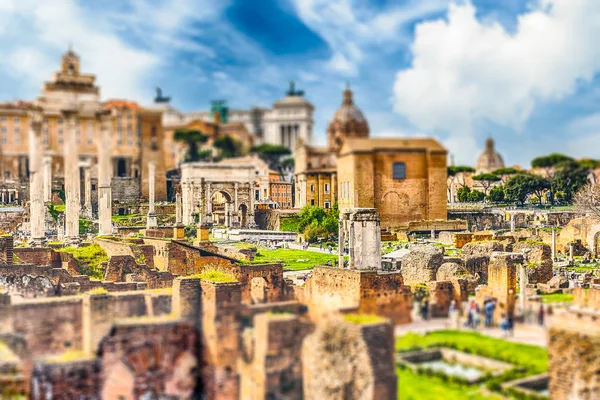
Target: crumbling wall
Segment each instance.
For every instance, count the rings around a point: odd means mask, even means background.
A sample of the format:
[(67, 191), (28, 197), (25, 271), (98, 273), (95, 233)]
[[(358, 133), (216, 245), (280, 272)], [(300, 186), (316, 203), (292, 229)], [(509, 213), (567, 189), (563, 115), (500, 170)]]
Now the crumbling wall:
[(436, 280), (436, 274), (438, 269), (443, 263), (444, 248), (442, 247), (415, 245), (410, 248), (410, 252), (403, 256), (401, 262), (401, 272), (405, 284), (409, 285), (413, 285), (421, 283), (425, 283)]
[(571, 310), (555, 315), (548, 335), (549, 339), (548, 349), (549, 355), (549, 387), (552, 400), (562, 400), (573, 399), (590, 400), (597, 399), (600, 392), (600, 380), (598, 380), (598, 372), (600, 368), (600, 326), (598, 322), (599, 315), (598, 310), (590, 309), (586, 310)]
[(302, 348), (302, 358), (304, 399), (343, 399), (347, 400), (360, 399), (374, 399), (391, 400), (397, 398), (397, 379), (394, 366), (394, 342), (393, 325), (387, 322), (368, 324), (353, 324), (335, 320), (317, 327), (317, 329), (305, 339)]
[(233, 273), (240, 284), (241, 290), (242, 302), (249, 304), (253, 304), (252, 293), (252, 284), (255, 279), (259, 278), (263, 279), (265, 294), (262, 301), (271, 302), (283, 301), (283, 288), (284, 284), (283, 271), (281, 264), (264, 264), (262, 265), (234, 265), (228, 268)]
[(14, 256), (13, 257), (14, 241), (12, 236), (0, 236), (0, 265), (12, 265)]
[(282, 313), (278, 314), (263, 313), (254, 316), (254, 329), (246, 332), (240, 365), (240, 398), (261, 400), (272, 398), (303, 399), (301, 350), (305, 335), (309, 333), (312, 328), (310, 324), (304, 323), (295, 315)]
[(97, 399), (102, 385), (101, 381), (102, 371), (99, 360), (93, 359), (86, 359), (75, 361), (41, 361), (36, 363), (32, 372), (31, 391), (31, 400), (72, 399)]
[(55, 355), (65, 352), (83, 350), (83, 333), (82, 298), (77, 296), (29, 300), (25, 300), (17, 304), (13, 304), (11, 308), (14, 332), (21, 334), (27, 341), (29, 350), (33, 357)]

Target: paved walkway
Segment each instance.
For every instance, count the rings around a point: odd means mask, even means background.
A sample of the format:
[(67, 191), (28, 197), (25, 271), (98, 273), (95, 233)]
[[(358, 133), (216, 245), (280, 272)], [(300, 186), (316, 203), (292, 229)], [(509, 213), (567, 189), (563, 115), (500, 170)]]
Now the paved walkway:
[[(480, 327), (477, 331), (487, 336), (508, 340), (513, 342), (541, 346), (546, 348), (548, 340), (547, 339), (548, 333), (546, 328), (530, 324), (516, 324), (513, 336), (507, 338), (504, 332), (499, 328), (490, 328)], [(410, 332), (423, 334), (424, 333), (438, 330), (451, 329), (451, 323), (449, 318), (437, 318), (432, 320), (424, 321), (417, 318), (414, 322), (404, 325), (397, 325), (395, 328), (395, 335), (400, 336)], [(469, 330), (466, 328), (460, 328), (463, 330)]]

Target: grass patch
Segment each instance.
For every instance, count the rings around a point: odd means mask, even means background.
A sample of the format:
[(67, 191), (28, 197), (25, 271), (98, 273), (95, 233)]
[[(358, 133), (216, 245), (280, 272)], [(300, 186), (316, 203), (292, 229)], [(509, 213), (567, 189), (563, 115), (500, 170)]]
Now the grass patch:
[(427, 376), (418, 374), (408, 369), (397, 367), (398, 381), (398, 394), (397, 398), (400, 400), (416, 400), (431, 399), (460, 400), (469, 399), (476, 400), (499, 399), (502, 397), (490, 397), (483, 395), (480, 391), (478, 386), (469, 386), (453, 382), (448, 382), (436, 376)]
[[(548, 371), (548, 357), (547, 350), (542, 347), (511, 342), (482, 335), (476, 332), (444, 330), (422, 334), (409, 333), (396, 339), (396, 351), (401, 352), (434, 347), (445, 347), (510, 363), (519, 368), (506, 372), (498, 377), (488, 379), (485, 383), (485, 387), (489, 390), (501, 392), (501, 383), (527, 376), (540, 374)], [(449, 397), (455, 394), (445, 395), (439, 398), (449, 399), (460, 398), (472, 398), (476, 399), (496, 397), (484, 397), (481, 393), (473, 393), (474, 388), (470, 386), (464, 386), (457, 382), (449, 381), (445, 378), (428, 375), (416, 374), (411, 371), (402, 370), (398, 373), (406, 378), (402, 387), (410, 386), (407, 390), (408, 396), (404, 392), (398, 397), (402, 399), (437, 398), (437, 387), (441, 385), (452, 389), (449, 393), (456, 392), (459, 397)], [(415, 391), (414, 387), (422, 387), (423, 392)], [(406, 381), (414, 381), (408, 386)], [(431, 397), (425, 394), (431, 392)]]
[(189, 277), (194, 278), (199, 278), (202, 280), (213, 282), (222, 283), (233, 282), (237, 282), (236, 277), (231, 273), (222, 269), (216, 268), (206, 268), (200, 273)]
[(328, 254), (310, 251), (291, 249), (274, 249), (258, 248), (258, 252), (253, 261), (248, 263), (252, 264), (281, 263), (285, 269), (286, 268), (297, 270), (311, 269), (315, 266), (321, 265), (325, 265), (329, 262), (333, 263), (333, 261), (337, 259), (337, 254)]
[(573, 301), (574, 299), (574, 295), (570, 294), (558, 293), (554, 293), (550, 294), (547, 294), (541, 295), (542, 301), (547, 304), (560, 303), (569, 303)]
[(358, 324), (371, 324), (384, 322), (386, 319), (375, 315), (365, 314), (344, 314), (344, 320), (351, 323)]
[(73, 255), (81, 273), (90, 276), (90, 278), (99, 279), (99, 280), (103, 279), (103, 271), (100, 265), (100, 263), (108, 261), (108, 257), (105, 251), (95, 242), (90, 245), (77, 248), (73, 247), (67, 247), (57, 250), (59, 251), (69, 253)]
[(90, 358), (82, 351), (68, 351), (56, 356), (48, 357), (45, 361), (49, 363), (66, 363), (85, 359)]
[(299, 218), (297, 217), (291, 217), (287, 218), (281, 218), (280, 221), (280, 231), (291, 232), (298, 232)]
[(118, 215), (114, 215), (111, 217), (113, 222), (121, 222), (128, 221), (132, 218), (137, 218), (141, 217), (141, 214), (137, 214), (133, 213), (135, 214)]
[(409, 333), (396, 339), (396, 351), (410, 351), (423, 348), (436, 347), (448, 347), (461, 351), (496, 359), (521, 366), (536, 374), (540, 374), (548, 371), (548, 359), (547, 350), (541, 347), (511, 342), (486, 336), (476, 332), (441, 330), (422, 335)]

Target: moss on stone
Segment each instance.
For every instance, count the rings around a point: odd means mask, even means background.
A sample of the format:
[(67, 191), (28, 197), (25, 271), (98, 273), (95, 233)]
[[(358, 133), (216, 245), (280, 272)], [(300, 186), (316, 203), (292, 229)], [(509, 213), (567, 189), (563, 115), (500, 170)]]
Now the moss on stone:
[(76, 248), (74, 247), (66, 247), (58, 250), (58, 251), (72, 254), (81, 272), (82, 273), (96, 279), (103, 279), (103, 271), (100, 264), (109, 260), (107, 253), (96, 243), (93, 243), (89, 245)]
[(201, 273), (190, 276), (188, 277), (193, 278), (198, 278), (202, 280), (213, 282), (222, 283), (233, 282), (237, 282), (236, 278), (233, 274), (228, 271), (219, 268), (209, 267), (204, 269), (203, 269)]
[(384, 322), (385, 318), (374, 315), (368, 314), (344, 314), (344, 320), (351, 323), (356, 324), (372, 324)]

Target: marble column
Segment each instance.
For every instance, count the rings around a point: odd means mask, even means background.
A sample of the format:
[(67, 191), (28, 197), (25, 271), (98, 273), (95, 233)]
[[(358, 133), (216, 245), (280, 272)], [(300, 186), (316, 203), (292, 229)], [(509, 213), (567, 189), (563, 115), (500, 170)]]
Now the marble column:
[(44, 201), (48, 203), (52, 202), (52, 157), (49, 155), (45, 155), (43, 159), (43, 170), (44, 192)]
[(255, 206), (254, 204), (255, 200), (254, 193), (256, 182), (251, 182), (249, 190), (250, 192), (250, 206), (248, 212), (248, 217), (249, 219), (248, 224), (248, 228), (253, 229), (257, 228), (257, 226), (255, 220)]
[(176, 225), (178, 226), (183, 225), (182, 216), (182, 196), (178, 191), (176, 194), (175, 204), (176, 218)]
[(521, 264), (520, 273), (520, 296), (521, 308), (523, 315), (526, 311), (526, 307), (527, 293), (526, 294), (527, 278), (526, 267), (525, 262)]
[(92, 210), (92, 194), (91, 171), (91, 165), (87, 164), (89, 165), (84, 166), (84, 199), (83, 216), (87, 219), (93, 219)]
[(65, 241), (75, 244), (79, 242), (79, 225), (80, 203), (80, 181), (79, 156), (76, 132), (76, 118), (77, 112), (72, 110), (65, 110), (62, 115), (67, 123), (66, 135), (66, 139), (64, 147), (64, 181), (66, 204)]
[(341, 220), (339, 220), (338, 225), (339, 229), (338, 230), (338, 266), (341, 268), (345, 267), (344, 266), (344, 259), (345, 237), (345, 221)]
[(189, 194), (189, 183), (185, 182), (181, 182), (181, 193), (182, 223), (185, 225), (189, 225), (191, 222), (190, 217), (191, 213), (189, 210), (189, 201), (190, 203)]
[(211, 221), (212, 213), (212, 202), (211, 187), (211, 183), (207, 181), (206, 198), (206, 204), (207, 202), (206, 211), (206, 221), (209, 222)]
[(155, 164), (151, 161), (148, 165), (148, 173), (149, 195), (149, 209), (147, 217), (147, 228), (154, 228), (158, 227), (156, 214), (155, 209)]
[(232, 224), (235, 228), (240, 226), (239, 219), (239, 213), (238, 194), (239, 185), (236, 181), (234, 184), (234, 198), (233, 209), (231, 213), (232, 217)]
[(98, 113), (97, 117), (100, 121), (100, 129), (101, 131), (99, 143), (97, 147), (98, 151), (98, 208), (99, 230), (99, 235), (110, 235), (113, 233), (112, 218), (112, 195), (111, 191), (112, 171), (111, 153), (112, 151), (112, 120), (109, 112)]
[(29, 178), (30, 190), (30, 224), (31, 246), (39, 246), (46, 243), (45, 232), (45, 218), (44, 187), (42, 157), (41, 151), (43, 150), (41, 135), (41, 115), (38, 111), (30, 114), (29, 145), (29, 170), (30, 174)]
[(225, 219), (225, 225), (228, 229), (229, 228), (231, 227), (231, 223), (230, 212), (231, 204), (229, 201), (225, 201), (224, 205)]

